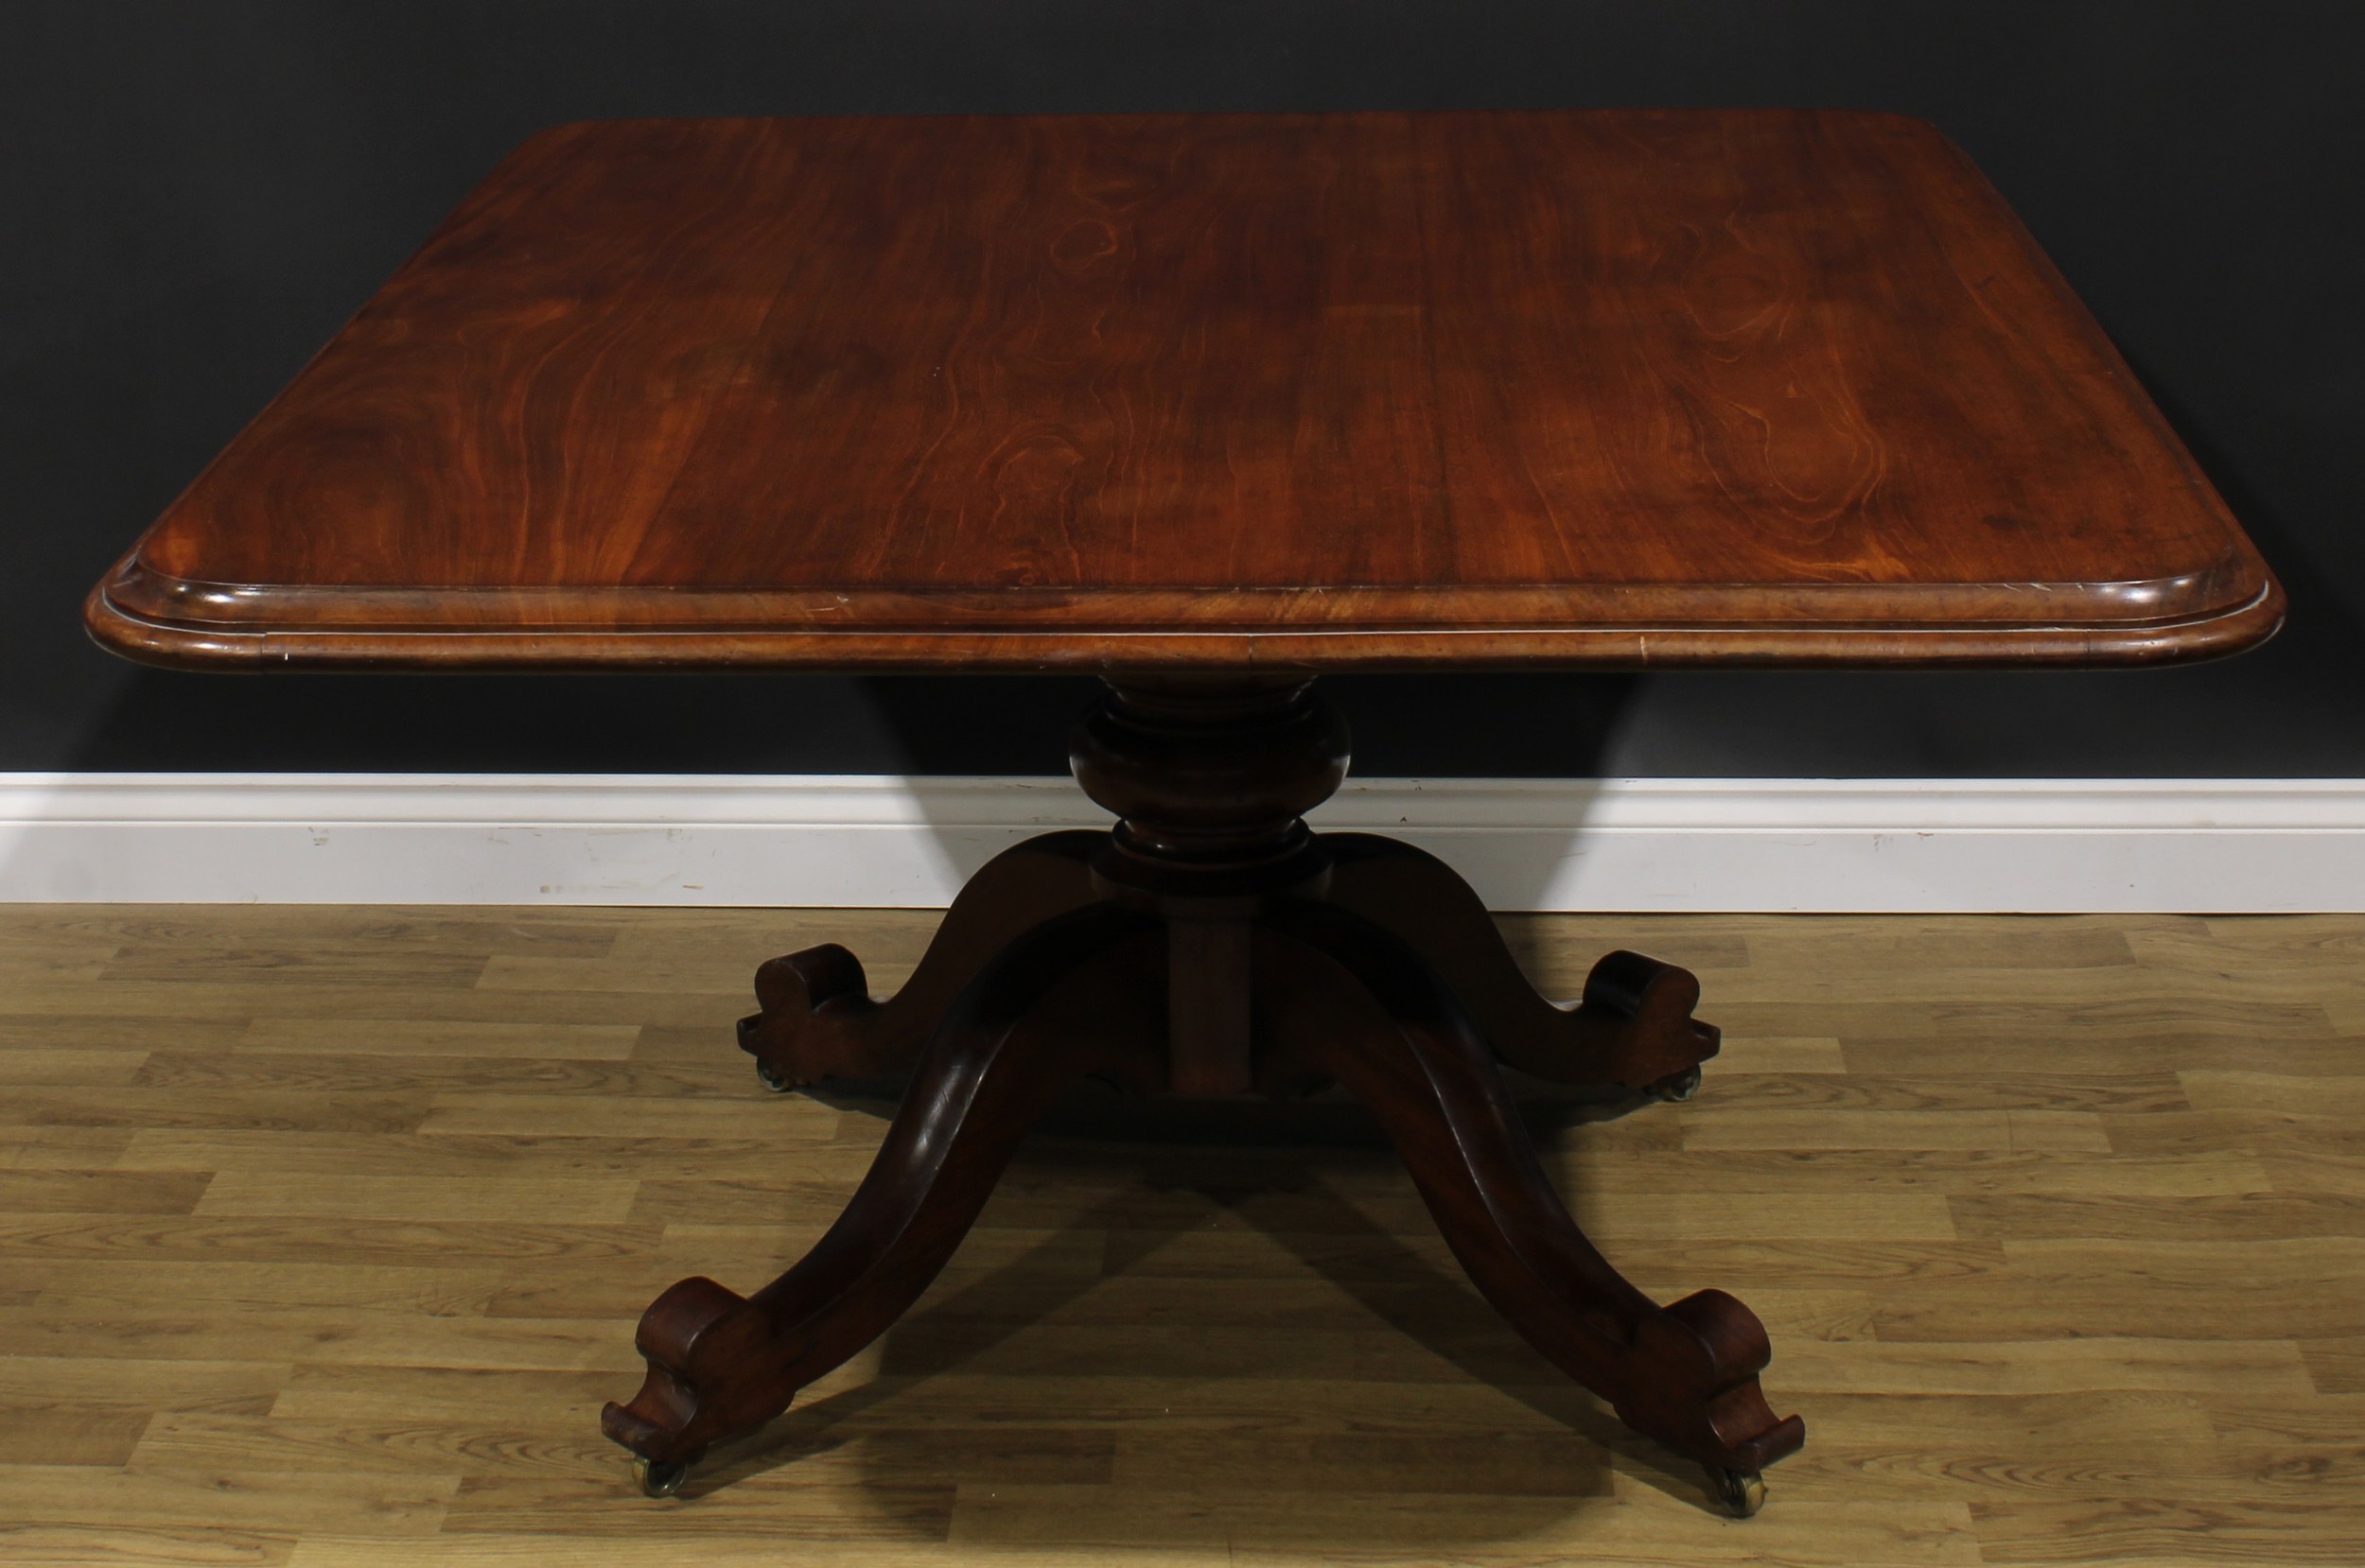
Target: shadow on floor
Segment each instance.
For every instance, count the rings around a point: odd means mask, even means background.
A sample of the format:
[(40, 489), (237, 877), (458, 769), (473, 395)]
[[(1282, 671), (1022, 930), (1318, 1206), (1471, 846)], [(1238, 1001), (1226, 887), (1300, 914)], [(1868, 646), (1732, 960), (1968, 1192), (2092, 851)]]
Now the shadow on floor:
[[(1385, 1336), (1383, 1385), (1405, 1398), (1401, 1423), (1379, 1412), (1344, 1435), (1286, 1417), (1222, 1436), (1261, 1497), (1338, 1495), (1341, 1490), (1467, 1492), (1472, 1506), (1431, 1517), (1424, 1546), (1523, 1538), (1608, 1498), (1613, 1457), (1629, 1476), (1694, 1505), (1704, 1502), (1697, 1467), (1629, 1433), (1603, 1405), (1530, 1349), (1461, 1276), (1372, 1217), (1338, 1189), (1343, 1183), (1417, 1202), (1378, 1129), (1349, 1101), (1236, 1106), (1143, 1101), (1090, 1089), (1070, 1098), (1049, 1132), (1028, 1141), (1009, 1179), (1020, 1188), (1065, 1173), (1132, 1173), (1017, 1257), (928, 1297), (885, 1336), (878, 1376), (791, 1412), (704, 1463), (690, 1484), (692, 1496), (849, 1449), (854, 1472), (886, 1503), (982, 1467), (1008, 1481), (1104, 1483), (1120, 1441), (1131, 1473), (1208, 1473), (1205, 1410), (1063, 1425), (1058, 1387), (1030, 1393), (1030, 1379), (1178, 1379), (1241, 1389), (1239, 1408), (1258, 1408), (1253, 1380), (1300, 1375), (1361, 1380), (1336, 1368), (1342, 1331)], [(1222, 1279), (1221, 1267), (1169, 1251), (1179, 1240), (1212, 1228), (1260, 1235), (1360, 1311), (1368, 1324), (1247, 1316), (1211, 1332), (1158, 1340), (1153, 1359), (1095, 1360), (1107, 1339), (1074, 1333), (1085, 1297), (1118, 1281)], [(1227, 1513), (1226, 1539), (1236, 1548), (1402, 1545), (1400, 1519), (1350, 1507), (1308, 1509), (1283, 1522), (1244, 1494)], [(1507, 1457), (1499, 1442), (1449, 1453), (1423, 1426), (1422, 1387), (1489, 1386), (1550, 1423), (1527, 1423)], [(954, 1373), (1007, 1380), (990, 1420), (928, 1410), (927, 1384)], [(1153, 1517), (1129, 1521), (1124, 1545), (1206, 1545), (1204, 1511), (1196, 1506), (1166, 1538)], [(892, 1111), (894, 1084), (835, 1085), (829, 1103), (883, 1117)], [(1530, 1117), (1547, 1130), (1623, 1113), (1645, 1101), (1609, 1106), (1533, 1106)], [(1022, 1513), (995, 1518), (992, 1540), (1003, 1545), (1081, 1544), (1055, 1528), (1038, 1540)], [(1380, 1471), (1361, 1486), (1341, 1488), (1342, 1455), (1361, 1452)], [(899, 1424), (892, 1407), (908, 1398), (915, 1419)], [(1053, 1337), (1037, 1346), (1019, 1338), (1038, 1327)]]

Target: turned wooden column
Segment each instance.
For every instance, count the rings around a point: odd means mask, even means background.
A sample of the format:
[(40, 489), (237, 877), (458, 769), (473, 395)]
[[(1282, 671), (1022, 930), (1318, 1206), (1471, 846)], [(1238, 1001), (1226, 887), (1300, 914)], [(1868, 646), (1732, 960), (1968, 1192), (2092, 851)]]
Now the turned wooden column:
[(1181, 1096), (1236, 1096), (1251, 1093), (1252, 920), (1263, 897), (1316, 890), (1329, 862), (1302, 817), (1338, 790), (1349, 764), (1349, 737), (1343, 715), (1306, 679), (1215, 681), (1138, 676), (1116, 679), (1076, 725), (1070, 743), (1071, 769), (1088, 795), (1120, 819), (1093, 862), (1093, 873), (1113, 900), (1142, 903), (1162, 915), (1166, 925), (1168, 1089)]

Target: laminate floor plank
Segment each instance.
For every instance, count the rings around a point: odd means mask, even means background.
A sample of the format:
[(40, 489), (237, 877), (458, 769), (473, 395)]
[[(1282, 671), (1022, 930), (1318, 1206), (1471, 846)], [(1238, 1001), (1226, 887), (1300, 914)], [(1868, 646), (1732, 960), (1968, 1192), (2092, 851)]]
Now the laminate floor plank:
[[(138, 1013), (78, 1015), (69, 1010), (60, 1013), (21, 1012), (23, 989), (0, 985), (0, 1053), (63, 1051), (74, 1053), (145, 1054), (163, 1046), (184, 1049), (226, 1049), (252, 1026), (243, 1016), (207, 1019), (160, 1013), (145, 1016)], [(160, 1007), (171, 998), (153, 999)], [(319, 1028), (318, 1020), (307, 1020), (308, 1027)]]
[(640, 1183), (627, 1177), (570, 1177), (488, 1176), (391, 1176), (380, 1173), (346, 1175), (265, 1173), (229, 1170), (214, 1176), (193, 1211), (204, 1216), (342, 1217), (362, 1222), (414, 1220), (499, 1220), (515, 1214), (533, 1214), (549, 1221), (582, 1223), (623, 1222), (633, 1211)]
[(1308, 1106), (1304, 1138), (1040, 1137), (1024, 1149), (972, 1235), (913, 1313), (761, 1434), (712, 1455), (680, 1500), (643, 1500), (596, 1427), (599, 1404), (634, 1387), (633, 1322), (655, 1293), (690, 1272), (751, 1290), (817, 1240), (867, 1168), (892, 1104), (875, 1094), (769, 1096), (731, 1040), (758, 960), (843, 940), (884, 995), (918, 962), (937, 917), (920, 911), (0, 908), (0, 1562), (355, 1565), (962, 1564), (1762, 1564), (1822, 1568), (2086, 1562), (2146, 1568), (2365, 1562), (2365, 917), (1505, 916), (1506, 939), (1548, 993), (1572, 997), (1598, 954), (1621, 945), (1696, 967), (1726, 1044), (1692, 1102), (1540, 1119), (1545, 1164), (1610, 1259), (1660, 1299), (1716, 1285), (1752, 1304), (1776, 1341), (1768, 1392), (1811, 1427), (1755, 1521), (1709, 1513), (1691, 1470), (1630, 1435), (1505, 1328), (1463, 1277), (1393, 1159), (1351, 1109)]
[[(1579, 1142), (1545, 1156), (1571, 1200), (1580, 1203), (1631, 1193), (1687, 1192), (1705, 1182), (1726, 1180), (1755, 1193), (1801, 1194), (1938, 1193), (1948, 1194), (2103, 1199), (2112, 1197), (2232, 1197), (2295, 1191), (2286, 1184), (2299, 1174), (2286, 1158), (2231, 1149), (2182, 1156), (2133, 1156), (2111, 1152), (1979, 1150), (1721, 1150), (1713, 1152), (1599, 1151)], [(133, 1150), (144, 1141), (183, 1135), (144, 1131), (134, 1136)], [(131, 1162), (130, 1151), (117, 1163)]]
[(269, 1408), (294, 1372), (293, 1362), (213, 1362), (183, 1356), (150, 1360), (45, 1356), (13, 1351), (0, 1357), (0, 1403), (61, 1404), (83, 1408), (241, 1410)]
[(359, 1467), (327, 1474), (203, 1467), (185, 1472), (130, 1466), (119, 1469), (45, 1465), (0, 1466), (0, 1519), (92, 1527), (130, 1526), (181, 1530), (226, 1525), (242, 1530), (299, 1533), (310, 1528), (396, 1538), (435, 1533), (459, 1481), (455, 1475), (428, 1475)]
[[(749, 1169), (761, 1169), (780, 1148), (776, 1136), (728, 1139), (447, 1133), (313, 1133), (306, 1131), (175, 1127), (129, 1129), (38, 1129), (45, 1135), (67, 1131), (106, 1139), (112, 1160), (95, 1153), (92, 1161), (123, 1171), (184, 1171), (468, 1177), (478, 1176), (594, 1176), (661, 1179), (704, 1177), (718, 1182), (742, 1179)], [(831, 1180), (847, 1170), (857, 1180), (869, 1155), (851, 1147), (837, 1166), (815, 1176)], [(801, 1158), (819, 1161), (832, 1158), (825, 1134)], [(5, 1157), (13, 1129), (0, 1127), (0, 1157)], [(832, 1127), (834, 1113), (817, 1106)]]
[(626, 1224), (561, 1225), (519, 1217), (492, 1222), (408, 1220), (379, 1224), (312, 1218), (165, 1217), (71, 1214), (0, 1214), (0, 1257), (97, 1257), (376, 1264), (405, 1264), (435, 1260), (509, 1263), (522, 1273), (549, 1267), (558, 1259), (605, 1261), (655, 1255), (660, 1248), (661, 1235), (653, 1227)]
[(569, 1062), (617, 1061), (631, 1057), (643, 1031), (638, 1024), (559, 1024), (529, 1019), (506, 1021), (420, 1021), (397, 1016), (340, 1019), (331, 1026), (319, 1019), (305, 1018), (257, 1019), (234, 1039), (232, 1049), (241, 1052), (393, 1055), (415, 1066), (424, 1057), (460, 1056), (512, 1068), (545, 1057)]
[[(294, 1534), (266, 1534), (236, 1527), (203, 1526), (182, 1529), (143, 1528), (111, 1525), (26, 1525), (0, 1523), (0, 1560), (26, 1568), (90, 1568), (96, 1564), (204, 1565), (208, 1568), (273, 1568), (290, 1561), (298, 1542)], [(371, 1541), (368, 1549), (383, 1554), (383, 1542)]]
[(325, 1040), (306, 1051), (209, 1053), (167, 1051), (152, 1053), (131, 1087), (184, 1089), (287, 1090), (399, 1097), (425, 1092), (472, 1094), (527, 1093), (537, 1096), (588, 1095), (604, 1098), (708, 1098), (744, 1104), (749, 1073), (732, 1062), (657, 1064), (608, 1059), (588, 1060), (426, 1054), (409, 1057), (379, 1054), (341, 1054), (322, 1048)]

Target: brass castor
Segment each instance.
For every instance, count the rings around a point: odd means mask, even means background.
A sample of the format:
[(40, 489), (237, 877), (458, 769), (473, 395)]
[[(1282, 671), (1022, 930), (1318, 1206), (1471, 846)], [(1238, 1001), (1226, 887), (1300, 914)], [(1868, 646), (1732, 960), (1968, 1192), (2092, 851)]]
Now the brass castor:
[(1702, 1079), (1701, 1068), (1696, 1066), (1656, 1080), (1648, 1087), (1647, 1092), (1659, 1101), (1666, 1103), (1676, 1103), (1689, 1100), (1697, 1090)]
[(652, 1498), (671, 1497), (678, 1493), (687, 1478), (690, 1469), (688, 1464), (655, 1461), (644, 1456), (636, 1456), (633, 1462), (633, 1471), (636, 1481), (643, 1494)]
[(797, 1081), (784, 1075), (762, 1059), (756, 1061), (757, 1075), (763, 1088), (773, 1093), (788, 1093), (801, 1087)]
[(1760, 1472), (1744, 1472), (1712, 1465), (1707, 1467), (1710, 1491), (1720, 1507), (1734, 1518), (1748, 1518), (1757, 1514), (1763, 1506), (1767, 1490)]

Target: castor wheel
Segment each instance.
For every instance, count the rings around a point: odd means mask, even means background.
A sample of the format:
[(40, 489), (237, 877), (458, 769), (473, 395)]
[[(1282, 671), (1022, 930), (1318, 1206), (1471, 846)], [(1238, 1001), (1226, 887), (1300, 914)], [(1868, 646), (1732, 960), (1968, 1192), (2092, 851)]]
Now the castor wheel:
[(1697, 1091), (1702, 1080), (1701, 1069), (1696, 1066), (1656, 1080), (1648, 1087), (1647, 1092), (1657, 1100), (1667, 1103), (1677, 1103), (1689, 1100)]
[(653, 1460), (644, 1456), (636, 1456), (633, 1462), (633, 1471), (636, 1481), (643, 1494), (652, 1498), (671, 1497), (678, 1493), (689, 1474), (690, 1467), (687, 1463), (670, 1463)]
[(1728, 1514), (1736, 1518), (1751, 1518), (1762, 1507), (1767, 1491), (1761, 1473), (1738, 1472), (1720, 1466), (1711, 1465), (1707, 1467), (1710, 1491), (1718, 1505)]
[(789, 1093), (801, 1086), (797, 1081), (783, 1074), (767, 1063), (759, 1058), (756, 1063), (756, 1073), (763, 1089), (774, 1093)]

